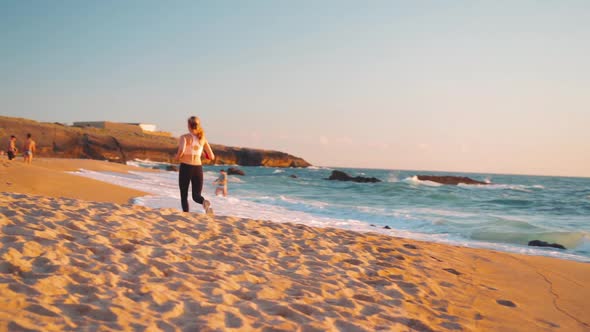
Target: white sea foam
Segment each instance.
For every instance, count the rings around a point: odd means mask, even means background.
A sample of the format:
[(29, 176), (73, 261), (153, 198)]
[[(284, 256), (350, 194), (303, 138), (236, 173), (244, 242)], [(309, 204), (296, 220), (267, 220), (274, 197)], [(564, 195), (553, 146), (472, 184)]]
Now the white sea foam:
[(434, 186), (441, 186), (442, 184), (431, 181), (427, 181), (419, 180), (417, 176), (414, 176), (406, 178), (403, 181), (408, 183), (421, 185)]
[(396, 219), (411, 220), (416, 219), (415, 215), (412, 211), (400, 209), (401, 210), (392, 210), (380, 207), (357, 206), (355, 209), (360, 212), (373, 215), (377, 215), (389, 217)]
[(541, 185), (531, 185), (509, 184), (490, 184), (486, 185), (480, 184), (467, 184), (461, 183), (457, 185), (464, 188), (478, 189), (501, 190), (509, 190), (525, 192), (532, 192), (534, 188), (538, 190), (540, 189), (544, 189), (545, 187)]
[(150, 168), (155, 168), (163, 166), (172, 165), (172, 164), (161, 162), (157, 162), (146, 159), (134, 159), (136, 160), (126, 162), (127, 165), (139, 167)]
[(449, 210), (430, 208), (416, 208), (411, 211), (414, 213), (418, 213), (436, 215), (441, 216), (452, 217), (469, 218), (476, 217), (476, 215), (472, 213), (462, 212), (461, 211)]
[(276, 169), (278, 170), (274, 170), (273, 173), (274, 174), (284, 173), (284, 170)]
[(305, 169), (310, 170), (332, 170), (332, 168), (320, 166), (309, 166)]
[(387, 178), (386, 181), (386, 182), (393, 183), (399, 182), (399, 179), (396, 173), (390, 173)]
[(305, 206), (309, 206), (319, 208), (324, 208), (328, 206), (330, 205), (327, 203), (315, 200), (310, 200), (298, 199), (290, 197), (283, 195), (279, 195), (280, 200), (291, 204)]

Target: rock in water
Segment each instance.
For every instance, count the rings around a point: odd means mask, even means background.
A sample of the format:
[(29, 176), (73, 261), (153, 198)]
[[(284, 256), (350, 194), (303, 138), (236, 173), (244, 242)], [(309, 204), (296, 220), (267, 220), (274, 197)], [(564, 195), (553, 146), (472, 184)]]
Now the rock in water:
[(461, 183), (465, 184), (469, 184), (488, 185), (489, 183), (479, 181), (472, 179), (468, 177), (446, 176), (439, 176), (421, 175), (417, 175), (417, 178), (422, 181), (430, 181), (442, 184), (449, 185), (457, 185)]
[(341, 171), (336, 170), (335, 169), (327, 180), (349, 181), (357, 182), (362, 183), (371, 183), (380, 182), (382, 181), (374, 177), (362, 177), (360, 176), (352, 177), (346, 173)]
[(529, 246), (547, 247), (551, 247), (561, 249), (566, 249), (563, 245), (556, 243), (549, 243), (544, 241), (538, 240), (533, 240), (528, 243)]
[(237, 168), (233, 167), (229, 167), (227, 170), (227, 174), (230, 175), (238, 175), (243, 176), (245, 175), (244, 171), (241, 170)]

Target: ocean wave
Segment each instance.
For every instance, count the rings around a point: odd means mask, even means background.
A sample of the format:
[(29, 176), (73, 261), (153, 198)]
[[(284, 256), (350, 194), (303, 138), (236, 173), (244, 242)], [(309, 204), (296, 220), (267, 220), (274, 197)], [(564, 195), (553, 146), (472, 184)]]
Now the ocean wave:
[(284, 195), (279, 195), (277, 196), (263, 196), (254, 198), (255, 201), (265, 203), (270, 203), (277, 206), (290, 207), (296, 207), (306, 209), (313, 208), (317, 208), (322, 209), (331, 205), (325, 202), (309, 200), (302, 199), (291, 197)]
[(332, 170), (332, 168), (320, 166), (309, 166), (305, 168), (308, 170)]
[(386, 182), (391, 183), (395, 183), (399, 182), (399, 179), (397, 174), (391, 173), (393, 174), (389, 174), (386, 180)]
[(146, 164), (153, 163), (157, 163), (148, 159), (143, 159), (137, 158), (131, 161), (127, 161), (126, 163), (127, 165), (131, 165), (135, 166), (136, 163), (142, 163)]
[(443, 209), (429, 208), (416, 208), (412, 210), (416, 213), (435, 215), (439, 216), (454, 217), (465, 218), (474, 217), (478, 216), (476, 214), (472, 213), (465, 212), (452, 210)]
[(285, 172), (283, 171), (285, 170), (276, 169), (278, 170), (274, 170), (273, 173), (273, 174), (277, 174)]
[(541, 185), (529, 185), (507, 184), (486, 184), (488, 185), (480, 184), (473, 184), (475, 185), (459, 183), (458, 186), (464, 188), (479, 189), (502, 190), (509, 190), (525, 192), (532, 192), (538, 190), (545, 189), (545, 187)]
[(378, 207), (356, 206), (355, 210), (361, 213), (369, 215), (391, 217), (398, 219), (402, 219), (407, 220), (416, 219), (412, 213), (414, 211), (404, 210), (394, 210)]
[(509, 243), (521, 245), (528, 245), (529, 241), (535, 240), (539, 240), (551, 243), (557, 243), (562, 245), (568, 249), (573, 250), (583, 247), (589, 240), (589, 234), (586, 232), (553, 232), (549, 231), (541, 232), (513, 232), (477, 231), (473, 231), (470, 238), (483, 241)]
[(430, 181), (426, 181), (420, 180), (419, 181), (418, 176), (414, 176), (406, 178), (403, 181), (408, 183), (421, 185), (425, 185), (429, 186), (436, 187), (442, 186), (442, 184), (436, 182)]
[(290, 197), (283, 195), (279, 195), (279, 199), (284, 202), (295, 205), (302, 205), (309, 206), (317, 208), (324, 208), (330, 205), (330, 204), (325, 202), (314, 200), (307, 200)]
[(134, 160), (126, 162), (126, 165), (137, 167), (155, 169), (160, 169), (165, 170), (170, 166), (174, 164), (163, 162), (158, 162), (152, 161), (148, 159), (134, 159)]
[(519, 208), (528, 207), (534, 205), (534, 201), (524, 199), (508, 198), (501, 198), (499, 199), (494, 199), (486, 201), (486, 203), (504, 206), (515, 207), (521, 207)]

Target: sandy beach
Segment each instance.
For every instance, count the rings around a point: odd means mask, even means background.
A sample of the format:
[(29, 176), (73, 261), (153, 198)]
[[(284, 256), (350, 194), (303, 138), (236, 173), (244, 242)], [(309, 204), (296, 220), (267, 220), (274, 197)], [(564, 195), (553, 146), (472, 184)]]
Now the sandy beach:
[(556, 331), (590, 331), (590, 264), (544, 257), (528, 256), (403, 239), (376, 234), (230, 217), (211, 217), (198, 213), (184, 213), (175, 209), (153, 209), (129, 204), (130, 199), (145, 193), (65, 173), (81, 168), (98, 171), (125, 172), (133, 168), (124, 165), (88, 160), (35, 159), (32, 165), (24, 165), (20, 160), (0, 163), (0, 222), (2, 229), (0, 247), (0, 331), (124, 330), (129, 331)]
[(33, 163), (29, 165), (23, 163), (21, 157), (11, 161), (0, 159), (0, 192), (13, 192), (58, 197), (74, 198), (91, 201), (122, 203), (128, 203), (133, 197), (144, 196), (145, 192), (129, 189), (67, 173), (83, 169), (94, 171), (117, 172), (126, 172), (130, 170), (145, 171), (152, 171), (148, 169), (142, 169), (121, 164), (87, 159), (36, 158)]

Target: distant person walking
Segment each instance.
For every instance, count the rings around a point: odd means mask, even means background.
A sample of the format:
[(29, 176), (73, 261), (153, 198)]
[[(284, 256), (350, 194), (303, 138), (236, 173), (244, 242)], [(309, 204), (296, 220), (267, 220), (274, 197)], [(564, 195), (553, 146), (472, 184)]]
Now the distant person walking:
[(25, 163), (30, 164), (31, 163), (33, 158), (33, 154), (36, 150), (36, 143), (32, 138), (30, 133), (28, 133), (27, 136), (23, 149), (23, 153), (24, 161)]
[(202, 153), (205, 152), (205, 157), (211, 161), (215, 158), (214, 154), (206, 138), (198, 117), (192, 116), (188, 120), (188, 133), (180, 137), (178, 150), (175, 159), (180, 161), (179, 178), (179, 185), (182, 208), (184, 212), (189, 212), (188, 195), (188, 190), (189, 184), (192, 184), (192, 199), (196, 202), (203, 205), (206, 213), (210, 214), (213, 212), (209, 201), (205, 199), (201, 194), (203, 186), (203, 172), (201, 160)]
[(11, 135), (8, 147), (7, 148), (7, 155), (9, 160), (13, 160), (16, 156), (16, 154), (18, 150), (16, 146), (16, 137), (13, 135)]
[(216, 192), (215, 190), (215, 195), (217, 196), (221, 193), (225, 197), (227, 197), (227, 174), (225, 170), (221, 168), (220, 172), (220, 176), (212, 183), (217, 185)]

